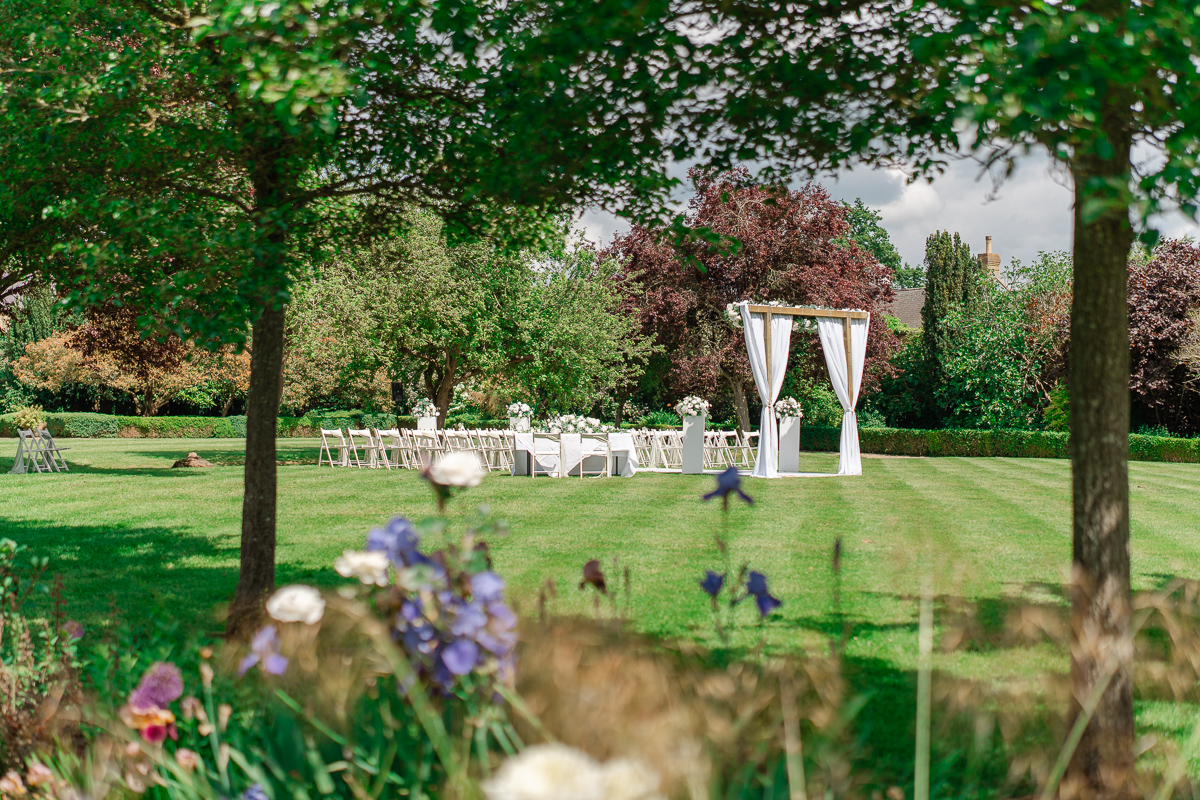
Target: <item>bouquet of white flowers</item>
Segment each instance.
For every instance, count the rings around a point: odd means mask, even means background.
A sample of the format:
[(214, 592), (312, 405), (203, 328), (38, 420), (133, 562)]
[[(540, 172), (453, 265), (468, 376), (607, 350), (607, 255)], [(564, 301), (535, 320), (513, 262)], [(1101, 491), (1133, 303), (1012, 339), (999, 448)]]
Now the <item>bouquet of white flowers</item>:
[(421, 399), (412, 406), (412, 414), (416, 417), (435, 417), (440, 416), (436, 404), (427, 399)]
[(614, 426), (602, 423), (599, 419), (570, 414), (554, 416), (541, 424), (539, 430), (550, 433), (589, 433), (589, 434), (610, 432), (615, 430)]
[(507, 407), (507, 416), (511, 418), (518, 418), (529, 417), (531, 413), (531, 409), (530, 406), (522, 402), (514, 402)]
[(707, 401), (697, 396), (687, 396), (676, 405), (676, 412), (680, 417), (695, 416), (707, 416), (710, 405)]
[(774, 405), (774, 410), (779, 417), (794, 417), (799, 418), (803, 417), (802, 407), (799, 401), (792, 397), (786, 397), (777, 401)]
[[(743, 323), (740, 311), (740, 304), (730, 302), (725, 309), (727, 321), (734, 329), (743, 329)], [(815, 329), (815, 324), (811, 319), (800, 316), (792, 316), (792, 327), (795, 331)], [(780, 301), (749, 301), (751, 305), (774, 306), (779, 307), (788, 305)]]

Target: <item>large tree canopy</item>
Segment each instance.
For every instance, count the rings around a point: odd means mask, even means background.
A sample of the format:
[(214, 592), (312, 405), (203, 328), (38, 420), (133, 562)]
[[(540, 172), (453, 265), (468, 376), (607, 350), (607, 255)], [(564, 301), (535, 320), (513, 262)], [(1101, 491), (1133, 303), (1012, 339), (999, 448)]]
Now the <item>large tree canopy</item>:
[(661, 168), (667, 156), (688, 157), (694, 137), (662, 138), (707, 72), (701, 65), (680, 66), (693, 47), (673, 26), (669, 2), (654, 0), (632, 15), (623, 0), (543, 2), (375, 0), (210, 0), (190, 3), (149, 0), (9, 0), (0, 3), (0, 113), (7, 131), (0, 148), (0, 263), (14, 256), (49, 269), (77, 303), (98, 304), (120, 295), (153, 312), (140, 320), (144, 328), (161, 324), (210, 346), (244, 342), (253, 324), (240, 578), (230, 615), (231, 629), (251, 620), (274, 581), (275, 515), (275, 434), (283, 371), (284, 317), (294, 278), (319, 250), (367, 230), (396, 228), (410, 208), (428, 209), (449, 221), (452, 233), (492, 233), (516, 240), (537, 240), (562, 205), (622, 206), (626, 214), (652, 216), (671, 183)]
[[(508, 253), (485, 241), (448, 243), (440, 219), (420, 213), (403, 236), (384, 239), (346, 252), (322, 268), (320, 278), (300, 287), (288, 319), (290, 356), (286, 374), (298, 376), (285, 384), (285, 402), (294, 402), (287, 390), (316, 384), (361, 396), (371, 385), (386, 390), (391, 380), (419, 386), (419, 391), (438, 405), (443, 423), (457, 387), (470, 382), (531, 402), (539, 411), (591, 409), (599, 392), (635, 379), (650, 350), (632, 318), (620, 311), (621, 297), (612, 279), (617, 264), (597, 258), (595, 251), (562, 238), (545, 248)], [(321, 381), (298, 379), (310, 371)]]
[[(814, 183), (793, 191), (777, 187), (744, 185), (749, 176), (745, 170), (716, 174), (693, 169), (691, 176), (696, 190), (684, 223), (736, 241), (733, 247), (694, 239), (678, 245), (665, 237), (663, 231), (636, 226), (629, 234), (615, 238), (607, 253), (624, 261), (626, 277), (635, 283), (627, 303), (638, 316), (644, 332), (666, 348), (672, 362), (674, 380), (683, 391), (731, 392), (741, 428), (750, 429), (748, 393), (753, 394), (753, 383), (742, 332), (728, 324), (726, 305), (746, 299), (871, 310), (892, 298), (891, 270), (846, 237), (849, 230), (845, 206), (832, 200), (823, 188)], [(868, 368), (863, 382), (871, 386), (896, 345), (881, 315), (875, 314), (868, 343)], [(807, 337), (794, 337), (797, 349), (802, 349)]]

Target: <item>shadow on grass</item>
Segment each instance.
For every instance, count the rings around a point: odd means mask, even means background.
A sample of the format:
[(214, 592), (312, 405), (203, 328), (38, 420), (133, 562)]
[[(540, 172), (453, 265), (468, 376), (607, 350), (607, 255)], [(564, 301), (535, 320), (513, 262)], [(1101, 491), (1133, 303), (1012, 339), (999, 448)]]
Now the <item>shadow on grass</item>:
[[(34, 556), (50, 558), (45, 580), (47, 586), (56, 574), (63, 575), (66, 615), (91, 629), (123, 624), (138, 626), (152, 621), (154, 614), (165, 614), (201, 627), (214, 625), (214, 609), (231, 594), (236, 583), (238, 550), (236, 539), (226, 546), (203, 536), (187, 535), (176, 529), (160, 526), (112, 524), (58, 524), (33, 521), (0, 520), (4, 535), (26, 545)], [(43, 613), (50, 610), (50, 598), (37, 594), (32, 600), (34, 612)]]
[[(199, 449), (189, 447), (176, 450), (166, 450), (160, 451), (132, 449), (110, 454), (88, 455), (89, 461), (72, 461), (70, 452), (66, 453), (70, 474), (133, 475), (152, 477), (177, 477), (205, 473), (205, 468), (189, 468), (175, 469), (171, 466), (190, 452), (197, 452), (218, 467), (242, 467), (245, 461), (244, 448)], [(276, 456), (278, 466), (291, 466), (316, 465), (316, 449), (311, 447), (277, 447)], [(13, 458), (0, 458), (0, 475), (6, 475), (13, 465)], [(105, 462), (118, 462), (125, 461), (126, 466), (110, 466)], [(130, 458), (145, 466), (128, 465)]]

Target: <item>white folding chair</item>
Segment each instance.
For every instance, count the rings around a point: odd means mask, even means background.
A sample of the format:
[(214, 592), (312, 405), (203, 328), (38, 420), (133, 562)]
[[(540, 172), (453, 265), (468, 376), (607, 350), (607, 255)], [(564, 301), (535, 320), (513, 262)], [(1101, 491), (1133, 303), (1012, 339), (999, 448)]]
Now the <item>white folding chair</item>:
[[(318, 466), (327, 463), (332, 467), (343, 467), (348, 466), (349, 450), (345, 437), (341, 429), (335, 429), (331, 430), (321, 429), (322, 445), (319, 453)], [(334, 449), (337, 453), (336, 461), (333, 457)]]
[[(405, 458), (405, 449), (399, 429), (394, 428), (384, 430), (374, 429), (375, 447), (378, 454), (380, 463), (389, 470), (393, 467), (408, 468)], [(385, 436), (389, 441), (385, 442)]]
[(72, 448), (58, 446), (48, 430), (42, 430), (39, 435), (42, 440), (42, 447), (43, 457), (49, 461), (51, 467), (56, 471), (65, 472), (69, 472), (69, 468), (62, 453)]
[(664, 431), (659, 443), (659, 456), (661, 460), (662, 467), (668, 469), (682, 469), (683, 453), (682, 434), (677, 431)]
[(438, 461), (447, 450), (445, 442), (437, 430), (411, 430), (407, 432), (411, 442), (415, 468), (423, 468)]
[[(612, 455), (607, 433), (597, 435), (586, 435), (582, 436), (580, 459), (577, 472), (580, 479), (586, 476), (597, 477), (611, 477)], [(594, 464), (598, 460), (602, 461), (601, 466), (588, 468), (589, 458)]]
[(348, 429), (350, 448), (350, 466), (360, 467), (377, 468), (378, 462), (374, 438), (369, 429)]
[[(536, 477), (539, 472), (549, 477), (560, 477), (562, 464), (561, 434), (534, 434), (534, 452), (531, 462), (530, 477)], [(538, 459), (540, 456), (555, 457), (559, 460), (556, 469), (540, 468)]]

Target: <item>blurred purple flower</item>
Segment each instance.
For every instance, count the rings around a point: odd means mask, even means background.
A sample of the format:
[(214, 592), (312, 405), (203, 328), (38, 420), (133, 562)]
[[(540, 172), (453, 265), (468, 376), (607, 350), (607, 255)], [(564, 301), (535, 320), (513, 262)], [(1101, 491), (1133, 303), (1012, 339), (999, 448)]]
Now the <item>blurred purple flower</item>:
[(493, 572), (487, 571), (472, 575), (470, 580), (472, 596), (483, 603), (489, 603), (501, 597), (505, 584), (503, 580)]
[(479, 648), (474, 642), (466, 639), (458, 639), (447, 645), (440, 653), (441, 661), (450, 673), (457, 676), (467, 675), (475, 667), (479, 657)]
[(774, 610), (782, 605), (781, 601), (770, 594), (768, 590), (766, 576), (759, 572), (751, 571), (748, 575), (746, 587), (748, 595), (754, 596), (761, 617), (765, 618)]
[(717, 477), (717, 488), (713, 491), (704, 495), (702, 499), (707, 501), (720, 496), (727, 508), (730, 494), (735, 494), (748, 504), (753, 504), (753, 499), (741, 489), (741, 479), (737, 469), (730, 466)]
[(705, 577), (700, 582), (701, 588), (711, 597), (715, 599), (723, 587), (725, 577), (724, 574), (718, 574), (710, 570), (706, 570)]
[(255, 634), (250, 643), (251, 651), (241, 662), (239, 666), (239, 675), (243, 675), (256, 664), (261, 665), (261, 669), (266, 673), (277, 676), (283, 674), (288, 664), (288, 659), (279, 653), (279, 645), (276, 628), (272, 625), (262, 628)]
[(367, 536), (365, 550), (370, 551), (383, 551), (398, 566), (409, 566), (430, 562), (418, 550), (419, 538), (411, 522), (404, 517), (395, 517), (383, 529), (373, 529)]
[(241, 800), (269, 800), (268, 796), (260, 784), (254, 784), (241, 794)]
[(181, 670), (172, 663), (157, 662), (148, 669), (137, 686), (130, 695), (129, 702), (134, 708), (143, 709), (159, 708), (166, 709), (170, 703), (182, 695), (183, 686)]

